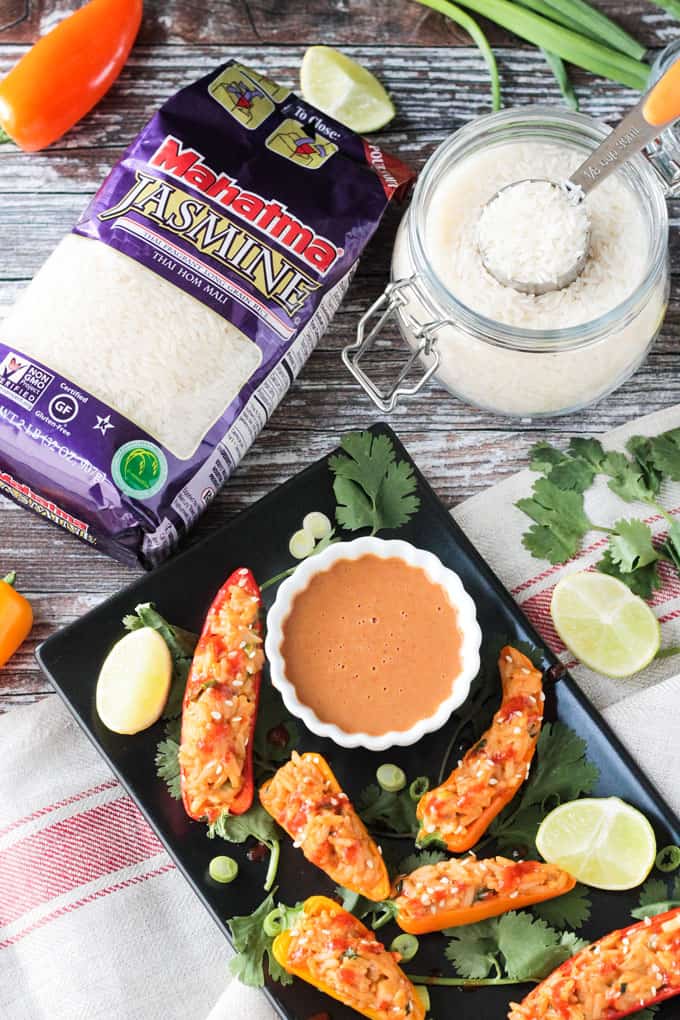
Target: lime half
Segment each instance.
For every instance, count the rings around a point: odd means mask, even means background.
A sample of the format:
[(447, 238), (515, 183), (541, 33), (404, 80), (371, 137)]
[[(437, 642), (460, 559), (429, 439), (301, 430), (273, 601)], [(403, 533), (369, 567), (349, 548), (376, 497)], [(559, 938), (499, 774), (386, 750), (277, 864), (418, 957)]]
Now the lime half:
[(563, 578), (555, 587), (551, 603), (551, 614), (557, 632), (564, 643), (581, 662), (593, 670), (614, 678), (628, 677), (646, 667), (658, 652), (660, 645), (660, 630), (658, 620), (643, 600), (633, 594), (625, 584), (617, 579), (598, 572), (578, 572)]
[(643, 814), (617, 797), (581, 799), (563, 804), (552, 811), (540, 825), (536, 839), (537, 849), (545, 860), (562, 868), (584, 884), (605, 890), (624, 890), (634, 888), (644, 881), (653, 866), (656, 855), (656, 841), (651, 825)]
[(393, 103), (383, 86), (371, 72), (344, 54), (330, 47), (322, 46), (312, 46), (305, 52), (300, 71), (301, 89), (305, 100), (359, 134), (376, 131), (386, 125), (396, 115)]

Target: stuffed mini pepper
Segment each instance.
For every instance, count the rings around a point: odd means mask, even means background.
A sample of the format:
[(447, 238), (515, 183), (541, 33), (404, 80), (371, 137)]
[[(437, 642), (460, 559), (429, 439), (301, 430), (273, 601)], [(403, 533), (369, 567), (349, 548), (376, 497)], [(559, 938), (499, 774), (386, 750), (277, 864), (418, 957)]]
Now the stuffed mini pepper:
[(290, 927), (275, 937), (272, 951), (276, 960), (285, 971), (313, 985), (323, 992), (372, 1020), (424, 1020), (425, 1010), (413, 985), (398, 966), (399, 955), (388, 951), (360, 921), (332, 900), (316, 895), (307, 900)]
[(240, 568), (231, 575), (219, 591), (210, 608), (194, 654), (183, 701), (181, 740), (179, 755), (183, 804), (190, 818), (212, 822), (224, 811), (240, 815), (251, 806), (254, 793), (252, 753), (262, 668), (264, 661), (259, 614), (262, 596), (252, 574), (247, 568)]
[(511, 1004), (508, 1020), (618, 1020), (680, 994), (680, 907), (609, 934), (569, 959), (526, 996), (521, 1004)]
[(390, 882), (380, 850), (369, 834), (324, 758), (320, 754), (306, 753), (301, 756), (294, 752), (291, 758), (260, 790), (260, 800), (265, 809), (291, 837), (307, 858), (342, 886), (375, 901), (383, 900), (389, 895)]
[(396, 921), (403, 931), (417, 935), (472, 923), (563, 895), (575, 886), (575, 879), (556, 865), (527, 861), (516, 862), (502, 857), (483, 859), (470, 857), (463, 859), (452, 859), (421, 867), (396, 881), (394, 903), (397, 910)]
[(503, 694), (502, 707), (496, 712), (491, 726), (469, 751), (443, 784), (424, 795), (418, 803), (417, 816), (421, 825), (418, 840), (422, 842), (435, 836), (443, 842), (452, 853), (463, 853), (475, 845), (498, 814), (508, 804), (527, 777), (541, 728), (544, 698), (541, 675), (528, 658), (512, 647), (506, 646), (501, 651), (499, 663)]

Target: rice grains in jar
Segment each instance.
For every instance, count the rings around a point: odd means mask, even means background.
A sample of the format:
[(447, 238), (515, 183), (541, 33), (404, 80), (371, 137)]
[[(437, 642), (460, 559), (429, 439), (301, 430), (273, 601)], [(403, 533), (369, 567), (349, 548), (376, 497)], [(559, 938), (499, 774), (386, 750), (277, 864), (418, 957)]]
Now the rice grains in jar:
[[(534, 106), (480, 117), (446, 140), (426, 164), (396, 238), (392, 262), (392, 284), (361, 321), (357, 343), (343, 352), (344, 360), (381, 408), (390, 411), (400, 397), (414, 393), (431, 375), (466, 403), (500, 414), (528, 418), (562, 414), (590, 405), (621, 385), (642, 363), (663, 322), (669, 290), (668, 224), (664, 187), (653, 166), (641, 155), (630, 160), (586, 196), (592, 229), (590, 254), (583, 272), (568, 288), (539, 295), (525, 294), (501, 284), (484, 269), (476, 242), (480, 209), (501, 187), (529, 177), (565, 181), (608, 130), (585, 115)], [(389, 392), (379, 391), (358, 362), (390, 315), (395, 317), (402, 336), (425, 366), (425, 374), (416, 386), (402, 385), (403, 373)], [(545, 223), (555, 245), (560, 245), (559, 224)]]

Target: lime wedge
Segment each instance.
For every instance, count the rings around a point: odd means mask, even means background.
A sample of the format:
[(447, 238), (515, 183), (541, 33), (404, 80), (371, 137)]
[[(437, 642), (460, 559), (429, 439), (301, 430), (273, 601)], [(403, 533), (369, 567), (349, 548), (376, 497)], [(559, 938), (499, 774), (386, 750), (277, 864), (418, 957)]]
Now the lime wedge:
[(305, 99), (322, 111), (358, 133), (374, 132), (386, 125), (396, 115), (393, 103), (382, 85), (374, 75), (365, 68), (339, 51), (327, 46), (312, 46), (306, 50), (301, 66), (300, 75), (301, 90)]
[(536, 838), (537, 849), (546, 861), (557, 865), (574, 876), (577, 880), (592, 887), (609, 890), (624, 890), (634, 888), (643, 882), (651, 870), (656, 856), (656, 844), (654, 832), (647, 818), (639, 811), (616, 797), (582, 799), (566, 803), (553, 810), (541, 823)]
[(557, 632), (564, 643), (581, 662), (593, 670), (613, 678), (628, 677), (646, 667), (658, 652), (660, 645), (660, 629), (657, 619), (643, 600), (633, 594), (625, 584), (617, 579), (598, 572), (578, 572), (563, 578), (555, 587), (551, 603), (551, 614)]

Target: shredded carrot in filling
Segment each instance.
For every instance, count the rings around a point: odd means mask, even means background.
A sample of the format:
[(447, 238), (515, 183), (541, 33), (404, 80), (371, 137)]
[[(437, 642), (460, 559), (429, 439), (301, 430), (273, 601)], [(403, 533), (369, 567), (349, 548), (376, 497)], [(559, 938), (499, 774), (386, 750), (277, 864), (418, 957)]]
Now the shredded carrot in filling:
[(388, 951), (372, 936), (367, 937), (366, 929), (351, 914), (323, 911), (312, 916), (301, 914), (293, 926), (288, 954), (288, 963), (293, 969), (307, 971), (313, 983), (333, 990), (347, 1005), (359, 1010), (371, 1009), (384, 1012), (386, 1020), (396, 1020), (416, 1013), (413, 987), (398, 966), (399, 956)]
[(318, 756), (300, 756), (294, 751), (290, 761), (280, 769), (260, 795), (264, 807), (291, 836), (306, 858), (330, 875), (341, 884), (349, 888), (370, 890), (375, 885), (382, 868), (380, 852), (356, 814), (346, 794), (338, 791), (329, 776), (322, 768)]
[(238, 584), (228, 588), (228, 597), (209, 618), (209, 631), (200, 638), (193, 662), (182, 716), (182, 739), (179, 757), (189, 811), (193, 817), (204, 817), (211, 821), (230, 805), (243, 785), (245, 761), (257, 703), (255, 678), (262, 668), (264, 661), (259, 624), (259, 600)]
[(627, 929), (611, 933), (578, 954), (547, 978), (519, 1004), (511, 1004), (509, 1020), (610, 1020), (640, 1009), (658, 999), (680, 992), (680, 909), (660, 924), (651, 919)]
[(504, 899), (512, 900), (520, 895), (535, 895), (538, 899), (542, 892), (555, 885), (564, 874), (558, 867), (533, 861), (514, 861), (501, 857), (481, 859), (471, 857), (463, 859), (449, 859), (433, 865), (426, 865), (399, 880), (396, 902), (399, 912), (416, 919), (446, 911), (466, 909), (476, 903)]
[(443, 836), (461, 837), (494, 802), (503, 797), (509, 789), (515, 789), (527, 778), (534, 749), (541, 727), (544, 697), (541, 687), (541, 675), (535, 670), (520, 667), (520, 678), (526, 682), (512, 697), (505, 700), (495, 715), (491, 726), (481, 739), (468, 752), (443, 785), (426, 794), (422, 801), (422, 828), (425, 833), (438, 832)]

